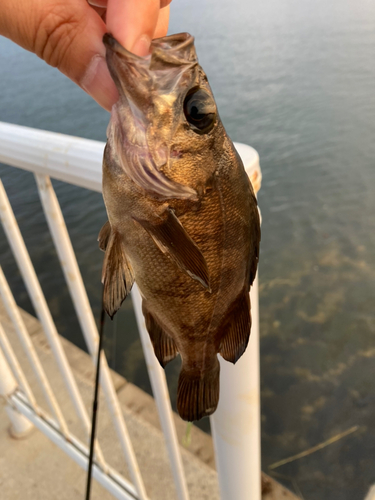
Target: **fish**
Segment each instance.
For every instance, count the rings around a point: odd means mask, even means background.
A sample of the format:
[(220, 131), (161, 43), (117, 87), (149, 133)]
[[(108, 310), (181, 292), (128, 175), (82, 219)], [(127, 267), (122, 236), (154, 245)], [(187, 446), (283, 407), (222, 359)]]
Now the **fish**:
[(104, 308), (112, 319), (136, 281), (142, 298), (142, 309), (146, 326), (158, 361), (163, 368), (179, 354), (182, 361), (177, 390), (177, 410), (182, 419), (193, 422), (211, 414), (216, 410), (219, 401), (220, 367), (218, 355), (235, 364), (247, 348), (251, 326), (249, 290), (256, 275), (259, 256), (260, 223), (256, 197), (239, 155), (223, 127), (207, 77), (198, 62), (193, 37), (186, 32), (152, 40), (149, 55), (140, 58), (127, 50), (108, 32), (104, 37), (107, 65), (118, 90), (119, 100), (112, 108), (103, 160), (103, 196), (108, 218), (98, 235), (99, 247), (105, 252), (102, 275)]

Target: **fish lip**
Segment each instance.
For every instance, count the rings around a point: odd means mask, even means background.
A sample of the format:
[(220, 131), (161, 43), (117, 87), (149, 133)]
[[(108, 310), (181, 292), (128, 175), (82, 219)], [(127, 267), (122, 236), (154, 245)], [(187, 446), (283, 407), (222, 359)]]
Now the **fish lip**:
[[(103, 42), (106, 48), (111, 50), (111, 52), (115, 53), (135, 62), (149, 61), (153, 53), (168, 55), (173, 57), (183, 53), (183, 51), (190, 47), (194, 48), (194, 42), (195, 40), (193, 36), (186, 32), (174, 34), (152, 40), (150, 47), (150, 53), (145, 56), (139, 56), (131, 52), (125, 48), (115, 39), (111, 33), (105, 33), (103, 37)], [(191, 60), (187, 60), (181, 57), (180, 58), (180, 64), (187, 64), (197, 62), (196, 56)]]
[(164, 51), (173, 52), (178, 52), (194, 44), (194, 40), (195, 40), (193, 36), (186, 32), (179, 33), (158, 38), (152, 40), (151, 45), (151, 49), (156, 49), (160, 48)]
[(180, 33), (169, 35), (167, 35), (163, 37), (156, 38), (152, 40), (152, 45), (160, 45), (161, 43), (170, 42), (173, 44), (175, 42), (180, 42), (178, 46), (179, 48), (183, 48), (191, 43), (194, 42), (194, 37), (190, 34), (186, 32), (182, 32)]

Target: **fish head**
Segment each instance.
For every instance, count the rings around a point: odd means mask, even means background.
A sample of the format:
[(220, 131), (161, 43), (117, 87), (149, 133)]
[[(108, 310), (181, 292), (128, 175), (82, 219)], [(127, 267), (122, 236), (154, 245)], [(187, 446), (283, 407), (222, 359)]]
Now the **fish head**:
[(109, 70), (119, 92), (119, 99), (112, 109), (111, 118), (107, 133), (111, 154), (122, 172), (150, 195), (159, 199), (175, 198), (196, 200), (201, 187), (211, 178), (215, 170), (215, 145), (222, 140), (223, 130), (217, 111), (216, 104), (206, 76), (198, 62), (194, 45), (194, 39), (188, 32), (153, 40), (149, 53), (145, 58), (133, 54), (120, 45), (111, 35), (106, 34), (103, 40), (107, 49), (107, 62)]

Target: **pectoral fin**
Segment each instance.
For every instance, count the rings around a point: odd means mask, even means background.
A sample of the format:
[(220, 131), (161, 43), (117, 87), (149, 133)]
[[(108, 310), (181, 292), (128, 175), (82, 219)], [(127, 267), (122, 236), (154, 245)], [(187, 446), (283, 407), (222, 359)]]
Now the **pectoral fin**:
[(235, 364), (245, 351), (249, 340), (251, 324), (250, 303), (249, 295), (245, 290), (232, 305), (229, 312), (228, 311), (230, 319), (223, 328), (225, 332), (221, 341), (219, 352), (224, 359)]
[(149, 234), (162, 252), (168, 254), (171, 259), (185, 272), (191, 277), (199, 282), (210, 291), (208, 266), (205, 259), (199, 248), (187, 233), (177, 217), (171, 209), (167, 209), (164, 217), (156, 221), (151, 222), (134, 218)]
[(105, 251), (107, 247), (109, 238), (111, 233), (111, 227), (109, 221), (107, 221), (102, 227), (100, 231), (98, 236), (99, 248), (103, 251)]
[[(107, 240), (105, 255), (103, 263), (102, 280), (104, 287), (103, 297), (104, 307), (111, 319), (120, 307), (130, 291), (134, 282), (134, 275), (131, 267), (126, 257), (121, 237), (116, 231), (111, 230)], [(101, 241), (99, 236), (99, 245), (105, 241), (105, 237)], [(108, 227), (106, 229), (105, 235), (107, 234)], [(102, 229), (101, 233), (106, 225)]]

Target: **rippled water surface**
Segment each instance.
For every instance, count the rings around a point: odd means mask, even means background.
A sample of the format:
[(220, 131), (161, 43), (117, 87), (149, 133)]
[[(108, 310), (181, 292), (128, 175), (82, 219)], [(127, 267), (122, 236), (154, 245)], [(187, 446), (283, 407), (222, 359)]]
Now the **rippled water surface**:
[[(375, 483), (375, 140), (375, 4), (365, 0), (262, 0), (213, 1), (173, 0), (170, 32), (188, 31), (195, 35), (199, 59), (208, 75), (224, 124), (233, 140), (251, 144), (259, 151), (264, 180), (259, 198), (263, 218), (260, 277), (262, 392), (262, 439), (264, 471), (271, 463), (305, 450), (358, 424), (358, 431), (316, 453), (274, 470), (286, 485), (299, 488), (306, 500), (362, 500), (370, 484)], [(104, 141), (109, 115), (58, 72), (5, 39), (0, 39), (0, 120)], [(0, 172), (60, 332), (83, 348), (83, 341), (43, 216), (32, 174), (1, 165)], [(96, 236), (106, 217), (101, 195), (55, 181), (56, 189), (96, 316), (99, 312), (101, 254), (97, 249)], [(150, 390), (130, 301), (126, 301), (113, 323), (107, 323), (106, 349), (112, 366), (146, 390)], [(20, 306), (33, 311), (5, 238), (0, 228), (0, 259)], [(172, 398), (175, 396), (178, 364), (168, 369)]]

